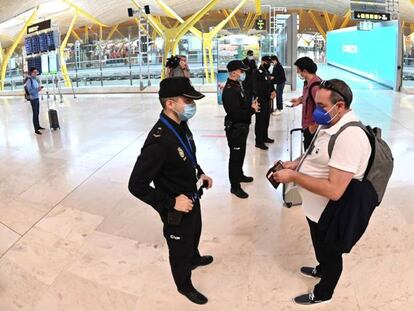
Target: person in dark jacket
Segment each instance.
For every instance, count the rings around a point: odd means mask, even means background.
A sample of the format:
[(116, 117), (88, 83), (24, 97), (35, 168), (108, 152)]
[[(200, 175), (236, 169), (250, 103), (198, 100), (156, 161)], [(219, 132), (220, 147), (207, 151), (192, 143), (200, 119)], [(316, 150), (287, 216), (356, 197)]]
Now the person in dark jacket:
[[(312, 242), (317, 260), (319, 264), (315, 267), (303, 267), (299, 270), (304, 276), (320, 279), (313, 292), (294, 298), (295, 303), (303, 305), (311, 305), (329, 302), (332, 298), (336, 286), (340, 278), (343, 267), (342, 255), (344, 248), (335, 240), (327, 239), (326, 232), (331, 226), (329, 222), (335, 221), (335, 217), (329, 217), (327, 207), (331, 201), (341, 201), (348, 196), (347, 189), (354, 184), (354, 180), (362, 182), (367, 169), (372, 150), (370, 142), (364, 130), (359, 127), (350, 126), (339, 133), (330, 155), (328, 148), (330, 139), (347, 123), (359, 121), (357, 116), (350, 108), (353, 97), (351, 89), (345, 82), (337, 79), (322, 81), (316, 95), (317, 106), (312, 116), (319, 127), (314, 142), (310, 145), (308, 154), (299, 168), (300, 159), (290, 162), (283, 162), (283, 169), (274, 173), (273, 177), (275, 181), (283, 183), (295, 183), (298, 187), (303, 201), (302, 206), (309, 224)], [(350, 219), (358, 217), (348, 216), (340, 220)], [(373, 202), (377, 203), (377, 198), (374, 198)], [(325, 218), (320, 217), (325, 213)], [(346, 209), (352, 209), (348, 205)]]
[(286, 81), (286, 78), (285, 71), (282, 65), (281, 65), (277, 56), (273, 55), (271, 58), (273, 66), (273, 69), (271, 74), (273, 78), (272, 81), (275, 86), (276, 84), (276, 102), (277, 108), (274, 112), (273, 114), (276, 115), (280, 115), (283, 109), (283, 94)]
[(244, 176), (243, 167), (246, 151), (246, 143), (249, 132), (249, 126), (251, 122), (251, 116), (260, 109), (257, 100), (252, 103), (247, 101), (241, 83), (248, 68), (241, 60), (235, 60), (228, 63), (227, 68), (229, 72), (229, 77), (223, 90), (223, 106), (226, 112), (225, 123), (225, 128), (228, 145), (230, 149), (229, 166), (229, 176), (231, 187), (231, 193), (240, 198), (247, 198), (248, 194), (240, 187), (240, 182), (253, 182), (253, 177)]
[(256, 113), (255, 135), (256, 137), (256, 147), (263, 150), (269, 150), (265, 143), (274, 143), (273, 139), (269, 138), (268, 133), (269, 124), (270, 120), (271, 108), (271, 100), (276, 97), (274, 86), (272, 82), (271, 75), (269, 71), (271, 61), (270, 56), (263, 56), (260, 67), (255, 72), (253, 78), (253, 92), (257, 96), (260, 107), (260, 111)]
[(243, 63), (249, 68), (244, 72), (246, 72), (246, 76), (242, 84), (247, 103), (251, 103), (253, 100), (255, 96), (253, 88), (253, 76), (255, 72), (257, 69), (256, 60), (255, 62), (254, 54), (252, 50), (249, 50), (245, 59), (243, 59)]
[(129, 190), (133, 195), (154, 208), (159, 214), (164, 225), (163, 232), (168, 245), (171, 270), (178, 291), (196, 304), (207, 304), (207, 298), (195, 289), (191, 280), (191, 271), (200, 266), (204, 266), (213, 262), (213, 256), (201, 256), (198, 247), (200, 239), (202, 223), (200, 205), (200, 199), (203, 187), (208, 189), (212, 188), (212, 179), (205, 175), (197, 161), (195, 143), (187, 122), (197, 112), (194, 100), (201, 99), (204, 95), (196, 91), (192, 86), (189, 79), (184, 77), (163, 79), (160, 84), (159, 97), (163, 110), (160, 115), (160, 119), (155, 123), (146, 140), (132, 172), (129, 182)]

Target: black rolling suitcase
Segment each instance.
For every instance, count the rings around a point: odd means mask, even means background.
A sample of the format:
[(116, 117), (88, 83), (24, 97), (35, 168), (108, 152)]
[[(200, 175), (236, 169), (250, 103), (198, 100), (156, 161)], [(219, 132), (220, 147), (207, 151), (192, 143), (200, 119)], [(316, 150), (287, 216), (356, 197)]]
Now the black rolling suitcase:
[(53, 109), (49, 109), (48, 111), (48, 115), (49, 119), (50, 128), (54, 130), (60, 129), (60, 127), (59, 123), (57, 110)]
[[(301, 205), (302, 203), (302, 199), (300, 195), (296, 184), (292, 183), (287, 183), (289, 184), (283, 184), (282, 194), (283, 196), (283, 200), (285, 204), (285, 206), (289, 208), (293, 206)], [(291, 130), (290, 131), (290, 138), (289, 136), (290, 144), (290, 161), (293, 161), (293, 133), (298, 132), (302, 133), (300, 141), (301, 148), (300, 146), (301, 155), (303, 154), (303, 129), (301, 128), (296, 128)]]

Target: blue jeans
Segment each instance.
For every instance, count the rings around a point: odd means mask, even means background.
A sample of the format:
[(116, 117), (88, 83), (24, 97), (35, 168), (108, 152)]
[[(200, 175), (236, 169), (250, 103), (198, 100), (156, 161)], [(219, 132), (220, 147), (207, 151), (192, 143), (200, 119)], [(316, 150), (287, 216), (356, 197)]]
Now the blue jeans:
[(277, 105), (277, 109), (279, 110), (283, 110), (283, 93), (285, 85), (285, 82), (279, 84), (277, 84), (276, 87), (277, 96), (276, 97)]
[(33, 122), (34, 130), (36, 131), (40, 129), (39, 118), (39, 114), (40, 106), (39, 99), (31, 99), (30, 102), (32, 107), (33, 115)]

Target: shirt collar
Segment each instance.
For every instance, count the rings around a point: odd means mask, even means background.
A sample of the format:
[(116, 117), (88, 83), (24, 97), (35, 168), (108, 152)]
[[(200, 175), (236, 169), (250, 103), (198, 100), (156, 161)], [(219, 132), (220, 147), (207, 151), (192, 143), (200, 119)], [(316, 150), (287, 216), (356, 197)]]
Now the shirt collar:
[(174, 128), (181, 134), (185, 133), (186, 126), (186, 122), (183, 121), (179, 124), (178, 124), (173, 120), (167, 116), (164, 112), (163, 110), (161, 113), (161, 114), (173, 127)]
[(331, 136), (337, 133), (341, 127), (347, 123), (356, 121), (360, 121), (359, 120), (357, 116), (354, 112), (353, 110), (349, 110), (336, 124), (331, 126), (332, 127), (323, 127), (322, 130)]

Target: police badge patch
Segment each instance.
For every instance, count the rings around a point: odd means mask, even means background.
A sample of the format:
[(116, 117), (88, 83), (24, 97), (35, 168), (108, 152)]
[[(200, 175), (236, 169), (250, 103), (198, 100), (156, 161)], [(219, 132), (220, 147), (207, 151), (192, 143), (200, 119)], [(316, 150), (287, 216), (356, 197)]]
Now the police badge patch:
[(186, 159), (185, 154), (181, 147), (178, 147), (177, 150), (180, 157), (184, 160)]

